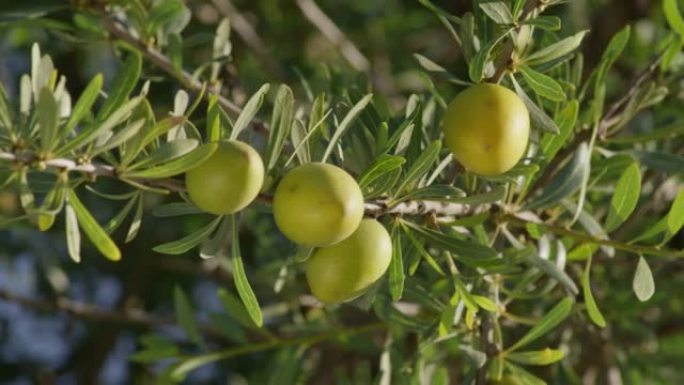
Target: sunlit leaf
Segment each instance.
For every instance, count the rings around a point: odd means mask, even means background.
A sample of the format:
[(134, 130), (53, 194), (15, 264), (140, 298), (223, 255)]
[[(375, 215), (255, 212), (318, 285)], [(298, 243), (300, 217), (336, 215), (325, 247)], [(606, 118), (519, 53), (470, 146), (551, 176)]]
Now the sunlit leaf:
[(582, 276), (582, 281), (583, 295), (587, 311), (588, 314), (593, 323), (602, 328), (606, 327), (606, 322), (601, 312), (597, 305), (592, 292), (590, 278), (590, 272), (592, 261), (591, 255), (586, 262), (585, 269)]
[(218, 147), (218, 144), (214, 142), (205, 144), (180, 157), (174, 159), (161, 165), (138, 171), (126, 172), (122, 175), (128, 178), (166, 178), (183, 173), (199, 165), (211, 157)]
[(630, 215), (636, 207), (640, 195), (641, 187), (641, 176), (638, 164), (634, 163), (624, 171), (617, 184), (611, 199), (611, 204), (605, 226), (606, 231), (612, 231), (625, 221)]
[(532, 365), (543, 366), (552, 364), (563, 359), (565, 355), (563, 351), (559, 350), (546, 348), (546, 349), (538, 351), (517, 352), (513, 352), (506, 354), (506, 358), (519, 364), (526, 365)]
[(536, 51), (523, 59), (523, 63), (530, 65), (536, 65), (549, 62), (572, 52), (580, 45), (584, 37), (588, 31), (582, 31), (563, 39), (555, 43)]
[(231, 141), (237, 139), (240, 134), (252, 121), (262, 106), (264, 98), (270, 87), (270, 84), (265, 84), (256, 92), (255, 92), (242, 109), (240, 114), (234, 124), (230, 137)]
[(254, 323), (260, 328), (263, 324), (263, 317), (260, 306), (247, 277), (244, 268), (239, 243), (239, 227), (237, 218), (233, 215), (232, 224), (232, 233), (231, 254), (233, 273), (233, 277), (238, 294), (244, 305), (247, 312)]
[(348, 129), (354, 121), (368, 105), (372, 101), (373, 95), (371, 94), (367, 94), (354, 105), (349, 111), (343, 120), (338, 125), (326, 149), (321, 161), (326, 162), (330, 155), (331, 155), (338, 144), (342, 136)]
[(537, 322), (533, 328), (529, 330), (526, 334), (510, 347), (506, 351), (511, 352), (529, 344), (549, 332), (561, 323), (570, 313), (572, 309), (573, 303), (570, 298), (567, 297), (562, 300), (541, 319)]
[(117, 245), (111, 239), (104, 229), (100, 226), (90, 212), (83, 204), (73, 190), (69, 189), (67, 192), (67, 199), (74, 211), (80, 227), (86, 234), (93, 244), (104, 256), (113, 261), (117, 261), (121, 259), (121, 253)]
[(640, 256), (633, 280), (632, 284), (633, 290), (638, 299), (643, 302), (649, 300), (653, 296), (655, 289), (654, 279), (650, 267), (644, 257)]
[(190, 250), (206, 240), (214, 231), (218, 225), (222, 217), (216, 217), (206, 225), (193, 233), (180, 239), (162, 244), (154, 247), (153, 250), (158, 253), (174, 255), (182, 254)]

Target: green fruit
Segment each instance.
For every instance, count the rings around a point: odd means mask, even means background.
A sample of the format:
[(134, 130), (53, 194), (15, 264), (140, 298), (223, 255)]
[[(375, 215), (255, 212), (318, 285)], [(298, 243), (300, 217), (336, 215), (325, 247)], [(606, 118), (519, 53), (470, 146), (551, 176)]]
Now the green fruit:
[(260, 155), (250, 146), (240, 141), (221, 141), (218, 148), (210, 158), (195, 168), (186, 173), (186, 185), (190, 198), (199, 208), (212, 214), (221, 215), (235, 213), (250, 204), (257, 196), (263, 184), (264, 178), (264, 167)]
[(309, 286), (314, 296), (324, 303), (338, 303), (350, 300), (359, 296), (383, 275), (388, 268), (392, 257), (392, 242), (390, 236), (384, 227), (377, 221), (373, 219), (363, 219), (357, 230), (350, 237), (335, 245), (316, 249), (313, 254), (307, 262), (306, 275)]
[(277, 225), (286, 237), (298, 244), (317, 247), (332, 245), (345, 239), (355, 231), (362, 219), (364, 210), (364, 201), (362, 193), (356, 181), (342, 169), (332, 165), (321, 163), (309, 163), (297, 167), (286, 174), (276, 189), (273, 201), (274, 217)]
[(528, 143), (530, 126), (528, 110), (522, 100), (511, 90), (495, 84), (483, 83), (471, 87), (457, 95), (448, 106), (443, 122), (443, 130), (446, 144), (460, 163), (468, 170), (486, 176), (499, 175), (513, 168), (524, 154)]

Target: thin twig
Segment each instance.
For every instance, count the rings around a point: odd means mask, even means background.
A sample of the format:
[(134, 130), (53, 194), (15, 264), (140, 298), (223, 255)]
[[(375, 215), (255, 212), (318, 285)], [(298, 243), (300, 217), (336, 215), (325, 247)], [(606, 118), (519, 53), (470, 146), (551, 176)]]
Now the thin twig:
[(650, 63), (648, 67), (641, 72), (637, 78), (633, 81), (628, 90), (623, 96), (611, 104), (607, 111), (599, 123), (599, 138), (605, 139), (608, 128), (615, 124), (621, 118), (620, 114), (621, 110), (635, 95), (638, 91), (640, 86), (646, 81), (654, 75), (662, 60), (665, 53), (659, 55)]
[[(496, 69), (494, 75), (487, 80), (490, 82), (495, 83), (499, 83), (512, 62), (515, 46), (512, 38), (508, 38), (495, 63), (495, 67)], [(519, 18), (519, 23), (526, 20), (529, 15), (543, 3), (539, 0), (528, 0), (525, 5)], [(519, 24), (514, 30), (517, 32), (520, 28)]]
[(212, 0), (213, 3), (221, 14), (229, 18), (232, 27), (246, 44), (255, 54), (265, 68), (272, 75), (280, 79), (285, 79), (285, 72), (281, 66), (273, 59), (273, 54), (267, 49), (265, 44), (249, 21), (244, 17), (234, 5), (231, 0)]
[[(111, 35), (120, 41), (124, 42), (138, 51), (153, 64), (176, 79), (183, 87), (197, 94), (201, 94), (205, 87), (205, 85), (191, 74), (181, 69), (177, 69), (172, 63), (170, 59), (162, 53), (154, 48), (149, 46), (129, 32), (126, 28), (110, 17), (105, 17), (103, 20), (103, 26)], [(227, 112), (236, 116), (239, 115), (242, 109), (217, 91), (211, 89), (207, 89), (203, 94), (204, 98), (208, 100), (211, 95), (216, 96), (218, 104)], [(255, 117), (252, 122), (256, 131), (261, 132), (268, 132), (267, 124)]]
[(357, 71), (366, 72), (370, 70), (371, 66), (369, 61), (353, 43), (321, 9), (317, 5), (314, 0), (297, 0), (296, 2), (303, 14), (314, 26), (318, 28), (321, 32), (331, 43), (337, 47), (342, 55)]
[(588, 234), (552, 224), (544, 223), (531, 222), (511, 214), (503, 214), (499, 216), (500, 223), (508, 223), (520, 227), (525, 227), (529, 224), (534, 224), (542, 227), (546, 230), (560, 236), (568, 236), (578, 241), (589, 243), (601, 246), (605, 246), (612, 247), (618, 250), (624, 251), (636, 254), (646, 254), (660, 257), (671, 258), (680, 258), (684, 257), (684, 250), (674, 250), (665, 248), (625, 243), (608, 239), (601, 238)]
[[(607, 129), (616, 123), (621, 117), (620, 113), (622, 109), (637, 92), (640, 86), (652, 76), (654, 75), (662, 59), (662, 55), (660, 55), (650, 63), (648, 67), (641, 72), (632, 82), (626, 93), (620, 98), (612, 103), (606, 110), (606, 112), (598, 123), (599, 135), (597, 139), (604, 140), (618, 133), (616, 132), (606, 133)], [(528, 195), (531, 195), (548, 185), (557, 171), (560, 165), (566, 158), (574, 153), (581, 143), (591, 138), (591, 130), (583, 130), (578, 133), (572, 142), (561, 150), (554, 158), (545, 169), (545, 171), (529, 191)]]
[[(333, 339), (343, 338), (385, 330), (387, 327), (386, 323), (379, 322), (361, 326), (342, 328), (338, 328), (312, 335), (286, 339), (278, 339), (260, 343), (250, 344), (218, 351), (193, 357), (186, 361), (203, 365), (247, 354), (265, 351), (280, 348), (292, 346), (309, 346)], [(190, 371), (196, 367), (191, 364), (182, 369)]]

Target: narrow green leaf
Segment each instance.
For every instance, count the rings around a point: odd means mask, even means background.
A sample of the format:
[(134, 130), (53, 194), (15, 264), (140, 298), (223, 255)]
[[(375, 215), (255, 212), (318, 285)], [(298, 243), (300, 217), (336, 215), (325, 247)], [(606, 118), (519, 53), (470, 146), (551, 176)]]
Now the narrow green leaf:
[(397, 301), (401, 299), (404, 287), (404, 283), (405, 277), (400, 232), (395, 230), (398, 228), (396, 226), (393, 232), (392, 241), (392, 257), (389, 269), (389, 285), (390, 291), (393, 301)]
[(168, 346), (166, 347), (158, 347), (142, 350), (135, 353), (129, 356), (128, 359), (133, 362), (141, 363), (146, 364), (153, 364), (164, 359), (177, 357), (180, 354), (177, 346)]
[(231, 140), (235, 140), (254, 118), (262, 106), (264, 98), (270, 88), (270, 84), (265, 84), (256, 92), (255, 92), (245, 105), (234, 124), (230, 137)]
[(415, 53), (414, 57), (418, 62), (421, 67), (425, 70), (429, 72), (442, 77), (455, 84), (466, 86), (473, 85), (470, 82), (460, 79), (448, 71), (443, 67), (433, 61), (422, 55)]
[(485, 14), (497, 24), (511, 24), (513, 21), (513, 17), (506, 3), (499, 1), (495, 2), (485, 2), (479, 3), (479, 6)]
[(74, 262), (79, 263), (81, 260), (80, 248), (81, 250), (81, 240), (80, 231), (78, 225), (78, 221), (73, 207), (68, 202), (65, 206), (65, 229), (68, 253), (70, 257)]
[(223, 288), (220, 288), (217, 293), (220, 301), (223, 307), (230, 316), (243, 326), (250, 329), (255, 329), (259, 327), (252, 321), (250, 316), (247, 312), (241, 300), (230, 292)]
[(38, 117), (38, 123), (40, 127), (41, 150), (48, 151), (55, 147), (58, 133), (58, 124), (59, 114), (57, 101), (51, 91), (47, 88), (43, 88), (40, 92), (36, 106), (36, 110)]
[(634, 163), (627, 168), (619, 179), (612, 197), (607, 219), (604, 227), (608, 232), (615, 229), (627, 219), (636, 207), (640, 195), (641, 185), (641, 176), (638, 164)]
[(421, 178), (425, 176), (433, 165), (438, 159), (441, 148), (441, 141), (437, 140), (432, 142), (425, 148), (421, 154), (411, 166), (411, 167), (404, 176), (395, 191), (395, 197), (404, 192), (408, 188), (412, 187), (419, 182)]
[(534, 253), (527, 254), (526, 260), (532, 265), (536, 267), (557, 281), (571, 293), (576, 295), (580, 292), (573, 280), (568, 276), (566, 272), (562, 270), (554, 263), (546, 259), (540, 257)]
[(570, 53), (576, 49), (581, 43), (584, 37), (588, 31), (585, 30), (563, 39), (557, 42), (535, 52), (523, 59), (523, 63), (530, 65), (536, 65), (545, 63), (561, 57)]
[(583, 142), (579, 147), (572, 158), (555, 177), (552, 182), (543, 192), (539, 197), (527, 205), (526, 209), (533, 209), (545, 207), (555, 204), (579, 190), (583, 182), (590, 156), (587, 144)]
[(529, 344), (547, 333), (560, 324), (571, 312), (573, 303), (569, 297), (567, 297), (562, 300), (540, 320), (521, 338), (514, 344), (505, 351), (511, 352)]
[(132, 52), (122, 66), (112, 81), (113, 88), (110, 90), (107, 98), (98, 112), (97, 116), (97, 120), (103, 120), (110, 116), (115, 111), (120, 108), (128, 98), (139, 79), (142, 67), (142, 57), (136, 52)]
[(202, 339), (195, 318), (195, 313), (187, 297), (183, 291), (179, 286), (174, 286), (174, 304), (177, 321), (185, 333), (188, 339), (194, 343), (197, 344), (201, 343)]
[(217, 96), (212, 94), (209, 97), (207, 112), (207, 123), (206, 125), (207, 133), (206, 137), (208, 142), (212, 142), (217, 141), (221, 138), (221, 117), (222, 113), (220, 105), (218, 104), (218, 100)]
[(145, 119), (140, 119), (136, 121), (125, 127), (112, 136), (104, 143), (92, 149), (89, 153), (90, 156), (94, 156), (106, 151), (119, 147), (125, 142), (135, 137), (142, 129), (146, 123)]
[(382, 154), (373, 161), (364, 171), (359, 178), (359, 185), (363, 190), (374, 181), (393, 170), (398, 169), (405, 163), (405, 158), (398, 156)]
[(86, 234), (93, 244), (104, 256), (113, 261), (117, 261), (121, 259), (121, 254), (119, 249), (109, 236), (99, 224), (88, 210), (83, 204), (73, 190), (69, 189), (67, 192), (68, 201), (73, 208), (79, 224), (81, 228)]
[(195, 139), (176, 139), (172, 141), (162, 144), (158, 148), (138, 162), (127, 167), (127, 171), (131, 171), (137, 169), (156, 166), (163, 163), (168, 162), (181, 156), (185, 155), (194, 150), (199, 146), (199, 141)]
[(400, 202), (408, 200), (424, 200), (433, 201), (456, 202), (460, 202), (461, 200), (466, 198), (466, 193), (462, 190), (449, 185), (442, 185), (434, 184), (411, 191), (395, 200), (395, 202)]
[(0, 127), (4, 128), (7, 131), (11, 131), (12, 127), (13, 117), (13, 108), (7, 96), (7, 93), (4, 86), (0, 83)]
[(325, 163), (329, 157), (333, 152), (338, 144), (339, 141), (343, 135), (355, 120), (368, 105), (372, 101), (373, 95), (371, 94), (367, 94), (352, 107), (342, 121), (337, 127), (326, 149), (321, 161)]
[(497, 252), (493, 249), (487, 246), (460, 239), (442, 232), (437, 231), (408, 222), (404, 222), (413, 230), (427, 240), (432, 242), (437, 246), (455, 253), (460, 256), (465, 257), (488, 259), (497, 257)]
[(509, 33), (510, 29), (501, 34), (499, 37), (488, 42), (483, 46), (480, 49), (474, 56), (469, 65), (469, 76), (472, 81), (478, 84), (482, 79), (484, 75), (485, 66), (489, 60), (489, 57), (494, 47)]
[(631, 153), (646, 167), (654, 170), (672, 174), (679, 174), (684, 173), (684, 157), (676, 154), (663, 152), (633, 151)]
[(101, 123), (94, 123), (82, 130), (72, 139), (59, 149), (58, 154), (65, 154), (71, 151), (79, 148), (91, 142), (96, 139), (101, 135), (109, 131), (113, 130), (116, 126), (120, 124), (129, 116), (131, 112), (143, 99), (142, 97), (135, 97), (124, 104), (112, 113)]
[(131, 221), (124, 243), (128, 243), (137, 237), (142, 224), (142, 218), (144, 206), (144, 195), (139, 193), (137, 201), (136, 210)]
[(528, 109), (530, 113), (530, 118), (532, 126), (538, 129), (554, 134), (559, 134), (560, 130), (556, 123), (548, 116), (546, 112), (533, 101), (529, 97), (511, 74), (510, 79), (514, 86), (516, 94), (521, 98)]
[(556, 16), (549, 16), (544, 15), (529, 19), (522, 22), (523, 25), (529, 25), (548, 31), (555, 31), (560, 30), (561, 26), (561, 19)]
[(534, 70), (528, 66), (524, 65), (518, 67), (526, 82), (539, 96), (546, 98), (552, 101), (560, 102), (566, 100), (566, 95), (558, 82), (550, 77)]
[(277, 93), (271, 122), (271, 129), (268, 140), (265, 161), (267, 171), (272, 170), (276, 165), (282, 151), (286, 139), (290, 134), (294, 121), (294, 98), (292, 90), (287, 85), (281, 85)]
[(205, 226), (191, 234), (180, 239), (159, 245), (154, 247), (153, 251), (164, 254), (175, 255), (182, 254), (190, 250), (206, 240), (215, 230), (221, 220), (221, 216), (215, 218)]
[(228, 241), (228, 237), (230, 234), (230, 228), (231, 222), (229, 216), (223, 216), (221, 222), (213, 236), (203, 242), (200, 248), (200, 257), (205, 259), (214, 258), (220, 256), (225, 257), (224, 247)]
[(678, 0), (663, 0), (663, 10), (667, 21), (670, 27), (675, 31), (681, 36), (684, 36), (684, 18), (681, 13), (678, 4)]
[(214, 142), (205, 144), (186, 154), (161, 165), (138, 171), (123, 172), (123, 176), (130, 178), (166, 178), (183, 173), (199, 165), (211, 157), (218, 147), (218, 143)]
[(109, 220), (109, 221), (103, 228), (107, 233), (111, 234), (123, 223), (137, 201), (138, 199), (138, 195), (133, 196), (117, 214)]
[(512, 352), (506, 355), (506, 358), (510, 359), (510, 360), (523, 365), (529, 365), (544, 366), (552, 364), (563, 359), (565, 355), (563, 351), (554, 349), (547, 348), (539, 351), (516, 352)]
[(510, 361), (505, 361), (505, 367), (509, 370), (511, 374), (506, 377), (515, 385), (548, 385), (545, 381), (534, 375), (521, 367), (514, 364)]
[(592, 261), (591, 255), (587, 260), (582, 278), (583, 295), (586, 307), (587, 312), (592, 322), (601, 328), (603, 328), (606, 326), (606, 322), (601, 312), (597, 305), (592, 292), (590, 280), (590, 272)]
[(473, 300), (477, 305), (479, 307), (489, 312), (496, 312), (498, 308), (496, 304), (489, 298), (484, 296), (478, 295), (473, 295), (471, 296)]
[(631, 35), (631, 29), (630, 25), (626, 25), (616, 34), (612, 38), (604, 52), (597, 71), (596, 80), (596, 86), (598, 87), (603, 84), (606, 75), (609, 69), (617, 59), (624, 49)]
[(244, 268), (239, 243), (239, 227), (236, 215), (232, 215), (232, 236), (231, 253), (233, 272), (233, 278), (238, 294), (244, 305), (247, 312), (252, 320), (258, 327), (262, 327), (263, 323), (263, 316), (257, 299), (247, 278)]
[(542, 151), (545, 157), (547, 162), (549, 162), (555, 157), (558, 152), (566, 143), (574, 129), (577, 121), (579, 109), (579, 104), (577, 100), (572, 100), (565, 105), (565, 106), (556, 116), (555, 121), (559, 129), (558, 135), (549, 134), (545, 134), (542, 138), (540, 145)]
[(644, 257), (640, 256), (633, 280), (632, 286), (635, 294), (641, 302), (645, 302), (651, 298), (655, 291), (655, 286), (653, 276), (650, 267)]
[(214, 82), (218, 79), (222, 64), (222, 59), (231, 54), (232, 49), (232, 45), (230, 41), (231, 27), (230, 19), (228, 17), (224, 17), (218, 24), (213, 42), (212, 59), (212, 64), (210, 77), (210, 81)]
[[(410, 242), (420, 255), (428, 264), (431, 268), (441, 276), (445, 276), (444, 272), (440, 265), (426, 249), (420, 241), (413, 235), (413, 231), (406, 225), (402, 221), (402, 228)], [(412, 276), (413, 271), (409, 270), (409, 272)]]
[(684, 225), (684, 189), (681, 189), (676, 196), (669, 211), (667, 215), (667, 228), (669, 233), (673, 235), (677, 233)]

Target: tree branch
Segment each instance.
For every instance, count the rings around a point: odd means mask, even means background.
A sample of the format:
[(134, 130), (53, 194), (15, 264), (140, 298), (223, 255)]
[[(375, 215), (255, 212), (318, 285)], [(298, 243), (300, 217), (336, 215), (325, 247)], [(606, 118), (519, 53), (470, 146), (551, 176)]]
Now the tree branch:
[[(99, 322), (123, 325), (134, 327), (147, 328), (145, 329), (169, 325), (176, 325), (175, 319), (171, 318), (154, 316), (142, 310), (134, 309), (127, 309), (120, 311), (115, 311), (88, 304), (75, 301), (65, 298), (58, 298), (53, 301), (28, 297), (20, 295), (4, 289), (0, 289), (0, 300), (16, 303), (23, 307), (43, 312), (62, 312), (79, 319), (92, 322)], [(203, 334), (222, 341), (227, 341), (224, 335), (216, 328), (211, 325), (205, 324), (198, 324), (198, 328)]]
[(520, 227), (525, 227), (529, 224), (535, 224), (557, 235), (564, 236), (568, 236), (578, 241), (604, 246), (612, 247), (618, 250), (624, 251), (636, 254), (646, 254), (654, 256), (669, 258), (684, 258), (684, 250), (675, 250), (657, 247), (625, 243), (608, 239), (599, 238), (592, 235), (551, 224), (540, 222), (531, 222), (511, 214), (503, 214), (499, 216), (500, 223), (508, 223)]
[(295, 2), (309, 22), (310, 22), (333, 44), (337, 47), (342, 55), (357, 71), (366, 72), (370, 70), (371, 66), (369, 61), (353, 43), (317, 5), (314, 0), (298, 0)]
[(316, 334), (300, 337), (285, 339), (278, 339), (260, 343), (250, 344), (209, 353), (190, 357), (185, 361), (186, 365), (182, 364), (176, 369), (186, 373), (200, 366), (219, 361), (247, 354), (292, 346), (309, 346), (320, 343), (327, 340), (331, 340), (343, 337), (348, 337), (385, 330), (388, 326), (381, 322), (359, 326), (344, 328), (337, 328)]
[[(189, 73), (180, 69), (175, 68), (170, 59), (162, 53), (154, 48), (149, 46), (129, 32), (126, 28), (110, 17), (103, 17), (103, 26), (110, 34), (118, 40), (124, 42), (139, 52), (153, 64), (174, 78), (185, 88), (199, 95), (205, 89), (205, 85), (201, 81), (194, 77)], [(216, 96), (218, 104), (227, 112), (236, 116), (239, 115), (242, 109), (224, 96), (219, 91), (210, 89), (203, 93), (204, 98), (208, 100), (210, 95)], [(255, 130), (262, 132), (268, 132), (267, 124), (260, 120), (254, 117), (253, 123)]]
[[(384, 198), (366, 202), (365, 209), (367, 215), (376, 217), (387, 214), (400, 215), (422, 215), (435, 214), (441, 216), (464, 216), (487, 211), (490, 206), (486, 205), (475, 206), (466, 204), (416, 200), (403, 202), (390, 207)], [(59, 172), (70, 171), (79, 172), (94, 177), (100, 176), (109, 177), (125, 181), (113, 166), (93, 163), (79, 164), (72, 160), (63, 158), (54, 158), (44, 162), (46, 167)], [(135, 182), (146, 186), (163, 188), (175, 192), (186, 192), (183, 181), (172, 178), (155, 179), (141, 178), (130, 178)], [(30, 154), (16, 154), (8, 152), (0, 152), (0, 162), (4, 161), (24, 165), (31, 165), (36, 161), (36, 157)], [(258, 197), (259, 201), (270, 204), (273, 197), (263, 194)]]

